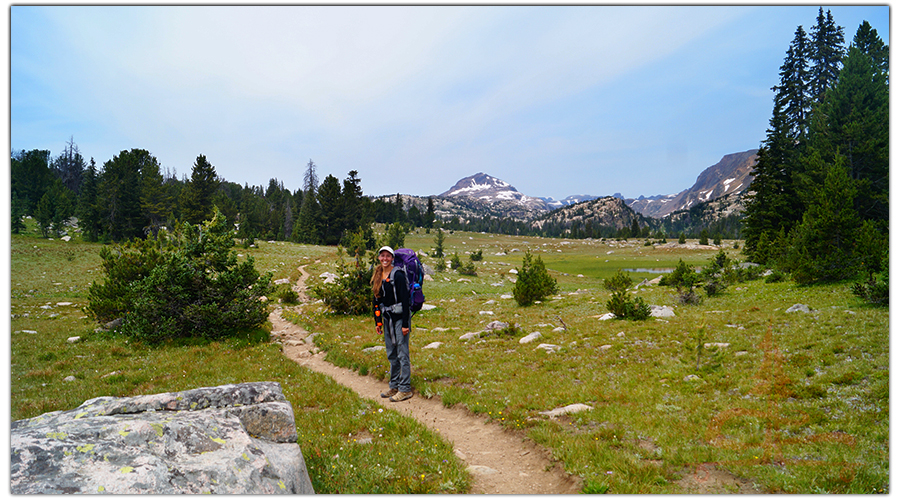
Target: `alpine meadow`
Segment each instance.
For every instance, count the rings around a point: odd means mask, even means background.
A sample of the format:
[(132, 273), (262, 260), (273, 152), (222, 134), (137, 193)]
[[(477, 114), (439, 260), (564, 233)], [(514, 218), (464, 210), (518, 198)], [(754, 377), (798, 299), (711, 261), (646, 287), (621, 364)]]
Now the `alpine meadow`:
[[(293, 408), (298, 440), (316, 493), (483, 493), (492, 472), (490, 458), (466, 456), (435, 426), (404, 411), (401, 405), (430, 400), (539, 449), (546, 471), (557, 470), (581, 493), (652, 494), (789, 493), (890, 493), (889, 132), (889, 47), (867, 21), (848, 40), (828, 9), (821, 9), (811, 28), (797, 27), (773, 86), (772, 114), (763, 137), (747, 137), (749, 151), (729, 156), (711, 183), (733, 188), (718, 197), (707, 184), (682, 209), (659, 212), (667, 199), (579, 196), (560, 203), (523, 195), (506, 182), (479, 172), (440, 195), (365, 194), (359, 169), (320, 178), (316, 161), (302, 162), (303, 184), (292, 189), (276, 178), (258, 186), (228, 181), (216, 173), (214, 155), (197, 155), (189, 176), (178, 177), (145, 148), (124, 150), (99, 165), (84, 155), (72, 136), (58, 155), (39, 149), (11, 151), (10, 245), (11, 419), (15, 421), (73, 408), (100, 396), (126, 397), (258, 381), (278, 381)], [(424, 267), (425, 307), (413, 315), (409, 341), (414, 398), (400, 404), (356, 391), (286, 356), (290, 344), (273, 325), (275, 316), (303, 331), (311, 353), (387, 389), (390, 367), (372, 317), (372, 273), (381, 245), (415, 250)], [(750, 169), (746, 186), (733, 182), (740, 168)], [(537, 471), (521, 470), (522, 482)]]

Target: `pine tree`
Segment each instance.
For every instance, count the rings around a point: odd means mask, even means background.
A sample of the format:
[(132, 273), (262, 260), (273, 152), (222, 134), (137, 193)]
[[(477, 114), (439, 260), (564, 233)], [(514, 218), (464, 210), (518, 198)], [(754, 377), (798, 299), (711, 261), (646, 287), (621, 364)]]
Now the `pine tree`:
[(347, 236), (358, 231), (364, 224), (363, 220), (364, 216), (363, 211), (363, 194), (360, 184), (360, 179), (357, 177), (358, 173), (355, 169), (348, 173), (348, 177), (343, 181), (343, 185), (341, 193), (342, 231), (343, 235)]
[(773, 89), (776, 93), (775, 98), (776, 106), (784, 112), (788, 128), (788, 135), (801, 144), (805, 138), (808, 126), (808, 116), (811, 105), (809, 97), (809, 72), (810, 42), (802, 26), (798, 26), (780, 71), (780, 83)]
[(343, 228), (341, 223), (342, 219), (341, 207), (342, 209), (340, 185), (338, 179), (331, 175), (327, 175), (319, 188), (317, 196), (319, 203), (322, 225), (321, 223), (320, 239), (324, 245), (335, 245), (340, 242)]
[(810, 95), (813, 103), (821, 103), (824, 99), (826, 91), (837, 78), (841, 65), (841, 61), (844, 55), (844, 42), (843, 28), (835, 25), (830, 9), (825, 15), (821, 6), (817, 18), (817, 23), (812, 33), (812, 37), (810, 55), (812, 64), (810, 70)]
[(424, 225), (426, 229), (426, 233), (430, 232), (430, 229), (434, 227), (435, 215), (435, 210), (433, 198), (429, 196), (427, 202), (426, 210), (423, 221)]
[(74, 138), (70, 136), (70, 140), (66, 145), (62, 153), (54, 160), (52, 168), (53, 172), (71, 192), (77, 195), (80, 191), (85, 162), (74, 142)]
[(857, 48), (863, 53), (872, 58), (876, 66), (887, 76), (889, 73), (889, 47), (885, 45), (883, 41), (878, 34), (867, 21), (863, 21), (854, 36), (853, 41), (851, 46)]
[(82, 232), (82, 238), (87, 241), (94, 242), (98, 241), (102, 230), (101, 219), (101, 211), (98, 205), (98, 187), (99, 179), (94, 159), (92, 157), (89, 165), (85, 170), (82, 179), (81, 190), (78, 197), (76, 212)]
[[(844, 66), (835, 84), (826, 94), (821, 105), (817, 108), (812, 125), (811, 147), (824, 159), (840, 154), (848, 168), (851, 179), (857, 184), (855, 205), (862, 218), (883, 221), (883, 229), (887, 227), (889, 200), (889, 88), (885, 77), (875, 60), (854, 46), (850, 50), (844, 61)], [(814, 172), (810, 183), (817, 183), (822, 176), (815, 177)]]
[(776, 102), (765, 142), (757, 153), (757, 162), (752, 173), (752, 180), (747, 192), (744, 196), (745, 210), (742, 231), (745, 241), (744, 251), (753, 262), (766, 263), (768, 258), (772, 255), (770, 245), (774, 243), (774, 235), (780, 231), (788, 231), (798, 223), (802, 214), (799, 196), (796, 192), (793, 176), (799, 161), (799, 154), (794, 141), (790, 136), (790, 128), (785, 115)]
[(295, 223), (292, 236), (292, 240), (297, 242), (311, 244), (316, 244), (320, 242), (319, 226), (320, 214), (317, 200), (318, 180), (316, 173), (316, 166), (310, 158), (304, 175), (303, 200), (297, 222)]
[(144, 164), (157, 161), (147, 150), (133, 149), (129, 151), (122, 151), (104, 164), (98, 191), (98, 206), (102, 207), (101, 216), (104, 234), (114, 241), (121, 241), (133, 238), (140, 238), (144, 236), (143, 228), (145, 227), (140, 201), (141, 193), (141, 170)]
[(32, 150), (27, 152), (21, 151), (12, 155), (11, 160), (11, 192), (16, 194), (23, 202), (26, 214), (33, 214), (38, 202), (51, 184), (52, 176), (50, 169), (50, 150)]
[(836, 281), (855, 277), (861, 269), (861, 256), (854, 250), (862, 221), (853, 205), (856, 189), (842, 158), (838, 156), (832, 164), (827, 163), (814, 151), (810, 161), (826, 173), (821, 185), (814, 186), (809, 207), (803, 215), (803, 220), (789, 236), (790, 242), (786, 263), (795, 281), (801, 284)]
[(220, 182), (217, 176), (214, 166), (208, 162), (206, 157), (201, 154), (197, 158), (192, 168), (191, 179), (185, 186), (181, 195), (181, 213), (184, 220), (195, 225), (211, 219), (214, 211), (211, 200)]
[(143, 166), (141, 172), (141, 190), (140, 201), (143, 218), (145, 222), (145, 233), (151, 234), (155, 237), (163, 226), (171, 213), (172, 207), (172, 201), (168, 199), (167, 192), (163, 183), (164, 180), (157, 162), (155, 158)]

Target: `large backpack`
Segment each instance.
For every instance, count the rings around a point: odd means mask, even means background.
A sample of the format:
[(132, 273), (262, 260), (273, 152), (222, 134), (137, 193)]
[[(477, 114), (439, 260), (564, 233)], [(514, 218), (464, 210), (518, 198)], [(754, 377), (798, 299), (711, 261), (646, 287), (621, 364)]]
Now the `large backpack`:
[(424, 280), (424, 269), (415, 251), (405, 248), (401, 248), (394, 251), (394, 260), (393, 265), (397, 268), (401, 269), (405, 272), (409, 286), (410, 308), (410, 312), (416, 312), (420, 310), (425, 301), (424, 295), (422, 287)]

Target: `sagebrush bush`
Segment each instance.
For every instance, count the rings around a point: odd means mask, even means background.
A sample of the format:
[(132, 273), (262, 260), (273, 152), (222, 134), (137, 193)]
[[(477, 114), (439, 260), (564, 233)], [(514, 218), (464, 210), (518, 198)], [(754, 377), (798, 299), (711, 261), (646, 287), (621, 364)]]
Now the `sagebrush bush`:
[(523, 261), (522, 267), (518, 272), (518, 277), (513, 289), (513, 295), (515, 299), (520, 306), (528, 306), (553, 294), (557, 293), (559, 289), (557, 281), (549, 274), (542, 260), (538, 255), (532, 262), (532, 257), (530, 252), (526, 251)]
[(212, 219), (197, 227), (186, 223), (171, 240), (164, 235), (153, 240), (137, 241), (101, 252), (106, 278), (105, 283), (93, 283), (89, 290), (89, 304), (85, 310), (100, 323), (123, 317), (120, 333), (152, 342), (182, 338), (197, 338), (216, 339), (228, 337), (261, 325), (267, 319), (267, 306), (261, 299), (271, 291), (271, 272), (261, 276), (256, 270), (252, 257), (240, 263), (234, 250), (234, 235), (220, 211), (216, 210)]
[(479, 250), (470, 254), (470, 260), (474, 262), (483, 260), (483, 250), (479, 249)]
[(293, 304), (298, 303), (299, 299), (298, 293), (292, 289), (290, 285), (281, 285), (275, 292), (274, 296), (283, 303), (288, 303)]

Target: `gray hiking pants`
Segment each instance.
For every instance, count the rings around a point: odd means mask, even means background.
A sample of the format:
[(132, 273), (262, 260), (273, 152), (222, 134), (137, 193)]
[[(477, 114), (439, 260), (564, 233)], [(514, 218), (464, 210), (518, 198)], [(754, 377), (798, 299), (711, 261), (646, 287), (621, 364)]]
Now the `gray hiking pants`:
[(389, 387), (404, 392), (411, 392), (411, 367), (409, 351), (409, 334), (403, 336), (402, 329), (402, 323), (399, 318), (393, 319), (390, 312), (383, 312), (384, 324), (383, 331), (388, 360), (390, 364), (390, 376)]

